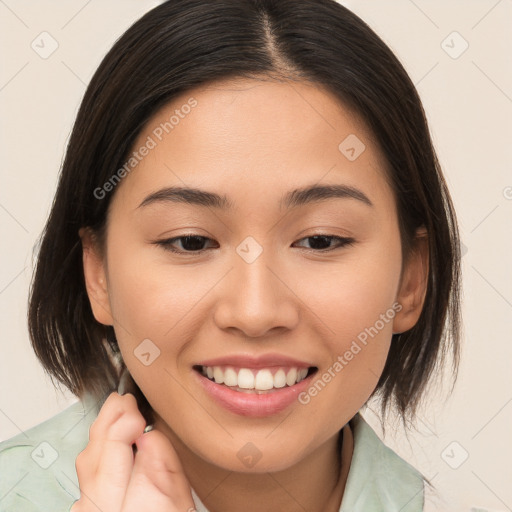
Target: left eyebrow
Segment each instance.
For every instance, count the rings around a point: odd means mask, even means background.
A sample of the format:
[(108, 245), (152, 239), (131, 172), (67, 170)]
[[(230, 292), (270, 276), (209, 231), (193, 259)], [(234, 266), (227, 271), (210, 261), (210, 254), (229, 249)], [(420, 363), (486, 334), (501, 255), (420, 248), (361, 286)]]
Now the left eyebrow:
[(319, 202), (334, 198), (346, 198), (358, 200), (370, 207), (374, 206), (370, 199), (360, 190), (351, 186), (334, 184), (332, 185), (316, 185), (294, 190), (286, 194), (280, 201), (280, 209), (283, 205), (287, 208), (292, 208), (314, 202)]
[[(284, 207), (289, 209), (315, 202), (320, 202), (334, 198), (338, 198), (355, 199), (373, 208), (373, 204), (367, 196), (360, 190), (351, 186), (334, 184), (336, 185), (315, 185), (293, 190), (285, 194), (278, 203), (281, 210)], [(211, 208), (227, 210), (234, 208), (234, 203), (225, 195), (220, 195), (216, 193), (195, 188), (183, 187), (168, 187), (149, 194), (138, 207), (144, 207), (156, 202), (177, 202)]]

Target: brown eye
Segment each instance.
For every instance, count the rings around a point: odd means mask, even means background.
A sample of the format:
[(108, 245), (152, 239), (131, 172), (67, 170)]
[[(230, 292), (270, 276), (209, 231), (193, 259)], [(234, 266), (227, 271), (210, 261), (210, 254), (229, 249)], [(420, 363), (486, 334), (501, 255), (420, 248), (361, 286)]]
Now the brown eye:
[[(155, 242), (158, 245), (163, 247), (163, 248), (172, 252), (184, 254), (188, 253), (197, 254), (205, 251), (204, 245), (206, 241), (211, 241), (211, 239), (200, 235), (190, 234), (192, 235), (185, 235)], [(181, 248), (176, 248), (177, 243), (181, 245)]]
[[(303, 238), (298, 242), (305, 240), (309, 241), (310, 247), (305, 249), (309, 249), (313, 251), (325, 252), (337, 249), (348, 245), (352, 245), (355, 241), (353, 238), (349, 238), (332, 235), (314, 235)], [(330, 243), (334, 241), (336, 243), (334, 247)]]

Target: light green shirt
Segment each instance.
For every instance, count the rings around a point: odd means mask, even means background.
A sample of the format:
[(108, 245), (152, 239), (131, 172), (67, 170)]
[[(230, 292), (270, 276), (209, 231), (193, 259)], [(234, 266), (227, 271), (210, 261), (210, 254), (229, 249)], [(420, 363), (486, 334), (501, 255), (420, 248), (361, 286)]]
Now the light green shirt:
[[(63, 411), (44, 422), (0, 444), (0, 512), (68, 512), (80, 495), (74, 460), (88, 443), (89, 427), (96, 417), (101, 406), (90, 394)], [(418, 512), (423, 510), (424, 500), (424, 486), (421, 474), (382, 442), (361, 415), (357, 413), (349, 423), (353, 434), (354, 447), (340, 512)], [(192, 489), (195, 505), (198, 512), (208, 512), (196, 494)]]

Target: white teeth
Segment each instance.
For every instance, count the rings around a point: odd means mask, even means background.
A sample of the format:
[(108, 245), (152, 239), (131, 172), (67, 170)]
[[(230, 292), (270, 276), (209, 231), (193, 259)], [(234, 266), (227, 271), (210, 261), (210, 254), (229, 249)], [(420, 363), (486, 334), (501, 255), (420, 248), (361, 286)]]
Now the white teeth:
[(257, 374), (255, 379), (254, 388), (260, 390), (268, 390), (274, 388), (274, 380), (270, 370), (266, 369), (262, 369), (264, 370), (259, 370)]
[(286, 375), (283, 369), (279, 369), (274, 376), (274, 387), (279, 388), (283, 388), (286, 384)]
[(238, 378), (237, 374), (233, 368), (227, 368), (224, 372), (224, 384), (227, 386), (237, 386), (238, 384)]
[(238, 387), (245, 389), (254, 389), (255, 378), (251, 370), (247, 369), (240, 369), (239, 373), (238, 374)]
[(291, 368), (288, 372), (286, 376), (286, 382), (288, 386), (291, 386), (297, 382), (297, 369), (295, 368)]
[(216, 383), (221, 384), (223, 383), (224, 379), (224, 377), (222, 369), (219, 367), (214, 367), (213, 372), (213, 377)]
[(202, 367), (202, 373), (210, 379), (217, 383), (242, 390), (247, 390), (266, 391), (275, 388), (279, 389), (285, 387), (286, 385), (291, 386), (305, 379), (308, 372), (308, 368), (299, 368), (294, 367), (287, 369), (279, 368), (273, 375), (271, 369), (265, 368), (257, 371), (246, 368), (242, 368), (237, 371), (232, 367), (225, 368), (218, 366), (212, 367)]
[(308, 370), (308, 369), (303, 368), (305, 369), (302, 369), (298, 370), (298, 382), (302, 381), (307, 376)]

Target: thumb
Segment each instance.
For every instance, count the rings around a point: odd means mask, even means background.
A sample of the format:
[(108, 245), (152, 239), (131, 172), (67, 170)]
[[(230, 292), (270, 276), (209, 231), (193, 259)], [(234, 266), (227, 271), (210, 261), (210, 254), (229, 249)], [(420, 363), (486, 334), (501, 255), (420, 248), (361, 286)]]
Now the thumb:
[(155, 512), (174, 511), (184, 512), (188, 510), (194, 510), (194, 503), (192, 497), (190, 485), (185, 475), (182, 465), (174, 448), (168, 438), (161, 431), (153, 430), (143, 434), (136, 440), (137, 450), (133, 470), (123, 506), (123, 511), (140, 510), (146, 509), (150, 505)]

